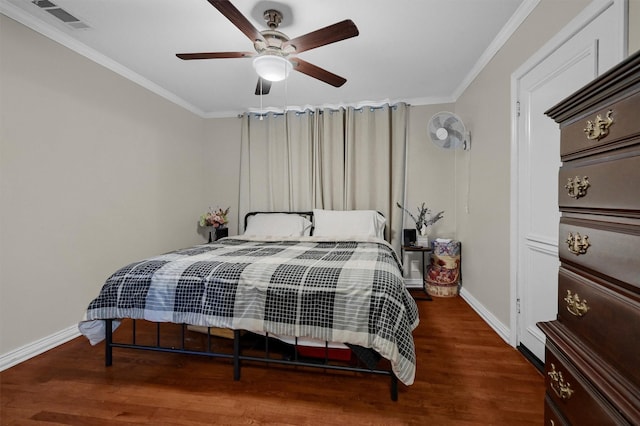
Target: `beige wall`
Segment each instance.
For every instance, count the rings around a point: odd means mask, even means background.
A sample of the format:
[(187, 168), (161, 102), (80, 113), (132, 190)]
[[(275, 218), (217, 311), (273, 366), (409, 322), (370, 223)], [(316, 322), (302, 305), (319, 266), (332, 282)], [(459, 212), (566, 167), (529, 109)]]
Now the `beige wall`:
[[(432, 210), (433, 215), (444, 209), (444, 218), (435, 224), (429, 237), (456, 238), (455, 178), (456, 174), (456, 168), (460, 166), (456, 162), (455, 151), (443, 149), (434, 145), (428, 135), (427, 126), (431, 117), (439, 111), (454, 111), (454, 104), (442, 104), (440, 105), (412, 106), (410, 109), (407, 154), (407, 168), (406, 207), (415, 215), (418, 207), (423, 203)], [(417, 253), (405, 255), (405, 277), (411, 279), (420, 286), (421, 274), (421, 255)], [(415, 224), (409, 216), (405, 214), (405, 228), (415, 228)]]
[[(0, 240), (0, 355), (74, 325), (109, 273), (133, 260), (203, 241), (196, 225), (197, 217), (209, 207), (238, 206), (240, 121), (236, 118), (203, 120), (63, 47), (0, 15)], [(587, 4), (588, 0), (544, 0), (454, 105), (413, 106), (410, 110), (407, 205), (414, 208), (423, 201), (435, 211), (445, 210), (445, 219), (437, 224), (433, 235), (458, 238), (463, 242), (464, 287), (498, 320), (509, 325), (510, 75)], [(459, 113), (473, 134), (471, 152), (440, 150), (429, 141), (426, 129), (429, 118), (441, 109)], [(630, 0), (630, 51), (639, 50), (640, 0)], [(237, 212), (231, 211), (231, 233), (237, 229)]]
[[(203, 241), (197, 233), (197, 218), (208, 207), (204, 191), (214, 187), (203, 180), (205, 120), (196, 116), (0, 14), (0, 297), (0, 355), (75, 325), (108, 275), (117, 268), (134, 260)], [(216, 162), (214, 153), (208, 153), (210, 164)]]
[(212, 207), (231, 208), (229, 216), (229, 235), (237, 235), (238, 221), (245, 218), (238, 218), (240, 175), (239, 171), (240, 159), (240, 153), (241, 119), (234, 117), (206, 120), (206, 133), (205, 156), (208, 160), (205, 170), (205, 181), (211, 185), (213, 189), (205, 191), (205, 198)]
[[(438, 112), (454, 110), (454, 104), (443, 104), (439, 105), (415, 106), (410, 107), (407, 155), (407, 168), (406, 205), (414, 214), (424, 201), (434, 214), (440, 211), (445, 210), (444, 218), (433, 225), (432, 237), (438, 237), (455, 238), (456, 226), (455, 195), (455, 187), (456, 165), (455, 151), (441, 148), (433, 144), (428, 134), (427, 126), (431, 117)], [(416, 227), (409, 217), (405, 217), (406, 228)]]
[[(587, 0), (542, 0), (536, 8), (463, 94), (456, 103), (456, 112), (463, 118), (473, 134), (472, 150), (468, 153), (458, 153), (458, 157), (471, 156), (470, 179), (472, 183), (469, 201), (469, 213), (460, 213), (458, 220), (458, 231), (464, 246), (463, 268), (465, 289), (505, 326), (510, 327), (510, 212), (510, 187), (511, 101), (510, 82), (511, 74), (591, 2)], [(468, 178), (462, 172), (456, 186), (462, 188)], [(458, 191), (458, 206), (463, 206), (466, 201), (462, 196), (462, 191)]]

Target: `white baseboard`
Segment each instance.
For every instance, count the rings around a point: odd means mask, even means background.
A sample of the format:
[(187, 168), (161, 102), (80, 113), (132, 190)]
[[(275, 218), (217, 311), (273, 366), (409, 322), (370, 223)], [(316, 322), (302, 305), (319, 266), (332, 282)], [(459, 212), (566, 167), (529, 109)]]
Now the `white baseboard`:
[(72, 325), (65, 329), (23, 346), (4, 354), (0, 355), (0, 372), (9, 368), (27, 360), (80, 336), (77, 325)]
[(481, 317), (505, 342), (511, 346), (510, 339), (510, 328), (501, 322), (476, 299), (467, 291), (462, 287), (460, 291), (460, 297), (462, 297)]

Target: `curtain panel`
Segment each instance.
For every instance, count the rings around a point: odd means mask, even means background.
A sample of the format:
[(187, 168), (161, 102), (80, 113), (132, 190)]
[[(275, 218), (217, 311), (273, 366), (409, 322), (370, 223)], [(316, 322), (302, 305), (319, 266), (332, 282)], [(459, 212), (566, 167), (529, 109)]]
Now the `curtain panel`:
[(402, 212), (395, 204), (404, 200), (407, 135), (407, 104), (398, 104), (372, 107), (304, 110), (261, 115), (246, 113), (242, 117), (240, 180), (239, 232), (243, 231), (243, 218), (248, 211), (303, 211), (319, 208), (337, 210), (370, 209), (380, 211), (387, 219), (386, 239), (399, 251), (402, 237)]

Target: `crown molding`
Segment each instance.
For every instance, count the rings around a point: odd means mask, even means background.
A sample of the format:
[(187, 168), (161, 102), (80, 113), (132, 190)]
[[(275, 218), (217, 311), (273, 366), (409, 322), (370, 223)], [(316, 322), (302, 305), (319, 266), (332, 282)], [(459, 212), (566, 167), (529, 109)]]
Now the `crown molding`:
[(452, 98), (454, 103), (459, 98), (488, 64), (491, 60), (510, 38), (529, 15), (535, 8), (539, 4), (540, 0), (525, 0), (519, 7), (507, 23), (497, 35), (489, 46), (484, 52), (458, 87), (453, 91)]

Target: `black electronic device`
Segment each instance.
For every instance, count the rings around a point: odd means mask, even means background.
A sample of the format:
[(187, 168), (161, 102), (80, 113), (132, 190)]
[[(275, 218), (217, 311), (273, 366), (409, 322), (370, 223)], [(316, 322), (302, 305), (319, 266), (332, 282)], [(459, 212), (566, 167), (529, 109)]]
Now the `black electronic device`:
[(416, 229), (404, 229), (403, 232), (403, 244), (406, 246), (413, 246), (416, 244), (417, 238), (417, 233)]

